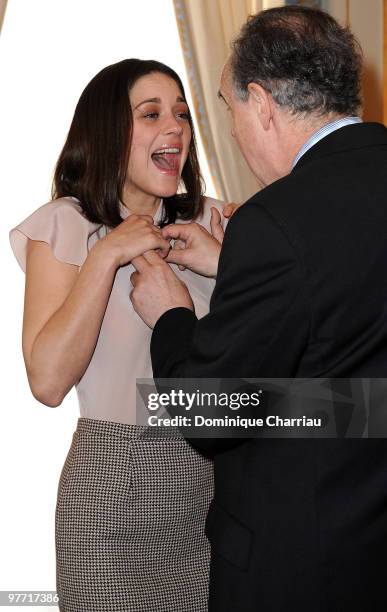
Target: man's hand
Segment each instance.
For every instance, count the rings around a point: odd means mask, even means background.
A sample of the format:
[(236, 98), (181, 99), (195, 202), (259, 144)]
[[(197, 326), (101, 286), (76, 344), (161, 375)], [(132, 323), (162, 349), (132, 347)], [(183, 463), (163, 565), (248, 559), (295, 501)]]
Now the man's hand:
[(185, 284), (179, 280), (168, 264), (155, 251), (150, 251), (133, 259), (132, 263), (136, 270), (130, 277), (133, 287), (130, 297), (135, 311), (150, 328), (153, 328), (160, 317), (167, 311), (173, 308), (180, 307), (184, 307), (193, 311), (194, 307), (190, 294)]
[(166, 262), (178, 264), (180, 269), (188, 268), (193, 271), (204, 276), (211, 277), (216, 277), (220, 252), (224, 234), (221, 224), (221, 219), (219, 211), (215, 208), (211, 208), (211, 234), (204, 228), (200, 225), (195, 223), (183, 224), (172, 224), (163, 228), (162, 233), (163, 237), (168, 240), (173, 239), (179, 241), (179, 247), (171, 250), (165, 260)]

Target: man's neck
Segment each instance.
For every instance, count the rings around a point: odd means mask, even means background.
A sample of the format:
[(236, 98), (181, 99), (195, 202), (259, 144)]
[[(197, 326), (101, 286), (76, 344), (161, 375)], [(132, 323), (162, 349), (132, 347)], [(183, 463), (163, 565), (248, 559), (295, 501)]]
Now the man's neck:
[(304, 120), (295, 120), (293, 124), (294, 127), (291, 133), (291, 146), (288, 147), (290, 167), (297, 154), (310, 139), (316, 133), (325, 126), (329, 124), (345, 117), (347, 115), (335, 114), (331, 113), (321, 117)]
[(293, 159), (291, 167), (292, 169), (303, 155), (318, 142), (327, 136), (331, 133), (344, 126), (362, 121), (360, 117), (356, 116), (340, 115), (337, 114), (326, 117), (315, 125), (313, 127), (299, 148)]

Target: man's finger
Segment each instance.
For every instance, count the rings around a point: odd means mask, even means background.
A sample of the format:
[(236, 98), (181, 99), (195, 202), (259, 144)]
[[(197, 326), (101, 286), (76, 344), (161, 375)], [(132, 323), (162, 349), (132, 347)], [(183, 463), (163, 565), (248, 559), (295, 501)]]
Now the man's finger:
[(189, 257), (189, 253), (184, 249), (172, 249), (169, 253), (165, 260), (168, 263), (174, 263), (179, 265), (179, 267), (181, 266), (185, 266), (186, 268), (187, 261), (187, 257)]
[(170, 242), (164, 238), (163, 238), (162, 234), (157, 235), (156, 233), (154, 236), (155, 239), (153, 243), (155, 245), (152, 249), (159, 249), (165, 254), (168, 252), (171, 247)]
[(130, 276), (130, 280), (134, 288), (138, 281), (140, 276), (139, 272), (135, 271)]
[(185, 242), (190, 238), (191, 238), (193, 234), (196, 230), (195, 224), (170, 224), (172, 225), (165, 226), (162, 230), (162, 234), (165, 239), (179, 239)]
[[(181, 250), (186, 248), (186, 246), (184, 242), (180, 240), (176, 240), (174, 243), (174, 249)], [(185, 271), (186, 269), (186, 267), (180, 264), (179, 263), (178, 268), (181, 271)]]
[(185, 249), (186, 247), (186, 245), (184, 241), (178, 239), (176, 240), (175, 240), (173, 245), (173, 249)]
[[(174, 241), (173, 250), (181, 250), (186, 248), (186, 247), (185, 243), (181, 240), (178, 239)], [(179, 263), (178, 268), (181, 271), (185, 271), (186, 269), (186, 267), (180, 264)]]
[(221, 223), (221, 216), (219, 212), (215, 207), (211, 207), (211, 219), (210, 223), (212, 236), (222, 244), (224, 233)]

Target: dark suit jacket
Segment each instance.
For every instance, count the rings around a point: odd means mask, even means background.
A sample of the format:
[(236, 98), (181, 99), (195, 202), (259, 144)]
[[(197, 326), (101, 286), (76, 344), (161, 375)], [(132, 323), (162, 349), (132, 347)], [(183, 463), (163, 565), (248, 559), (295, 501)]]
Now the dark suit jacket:
[[(187, 309), (174, 309), (162, 315), (153, 332), (151, 349), (155, 377), (385, 377), (387, 364), (387, 128), (371, 123), (342, 127), (312, 147), (289, 174), (255, 195), (232, 217), (226, 232), (220, 259), (218, 276), (209, 314), (199, 321)], [(256, 612), (280, 611), (369, 612), (387, 610), (387, 440), (306, 440), (265, 439), (248, 441), (215, 456), (215, 495), (205, 527), (212, 546), (210, 612)]]

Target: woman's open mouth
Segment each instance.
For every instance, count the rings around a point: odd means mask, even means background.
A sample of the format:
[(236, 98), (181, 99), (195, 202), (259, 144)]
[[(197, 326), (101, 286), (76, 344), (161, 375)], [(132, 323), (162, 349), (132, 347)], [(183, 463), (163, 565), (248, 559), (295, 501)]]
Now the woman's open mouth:
[(153, 162), (159, 171), (165, 174), (171, 175), (175, 176), (179, 174), (180, 168), (181, 149), (177, 147), (164, 147), (155, 151), (151, 156)]

